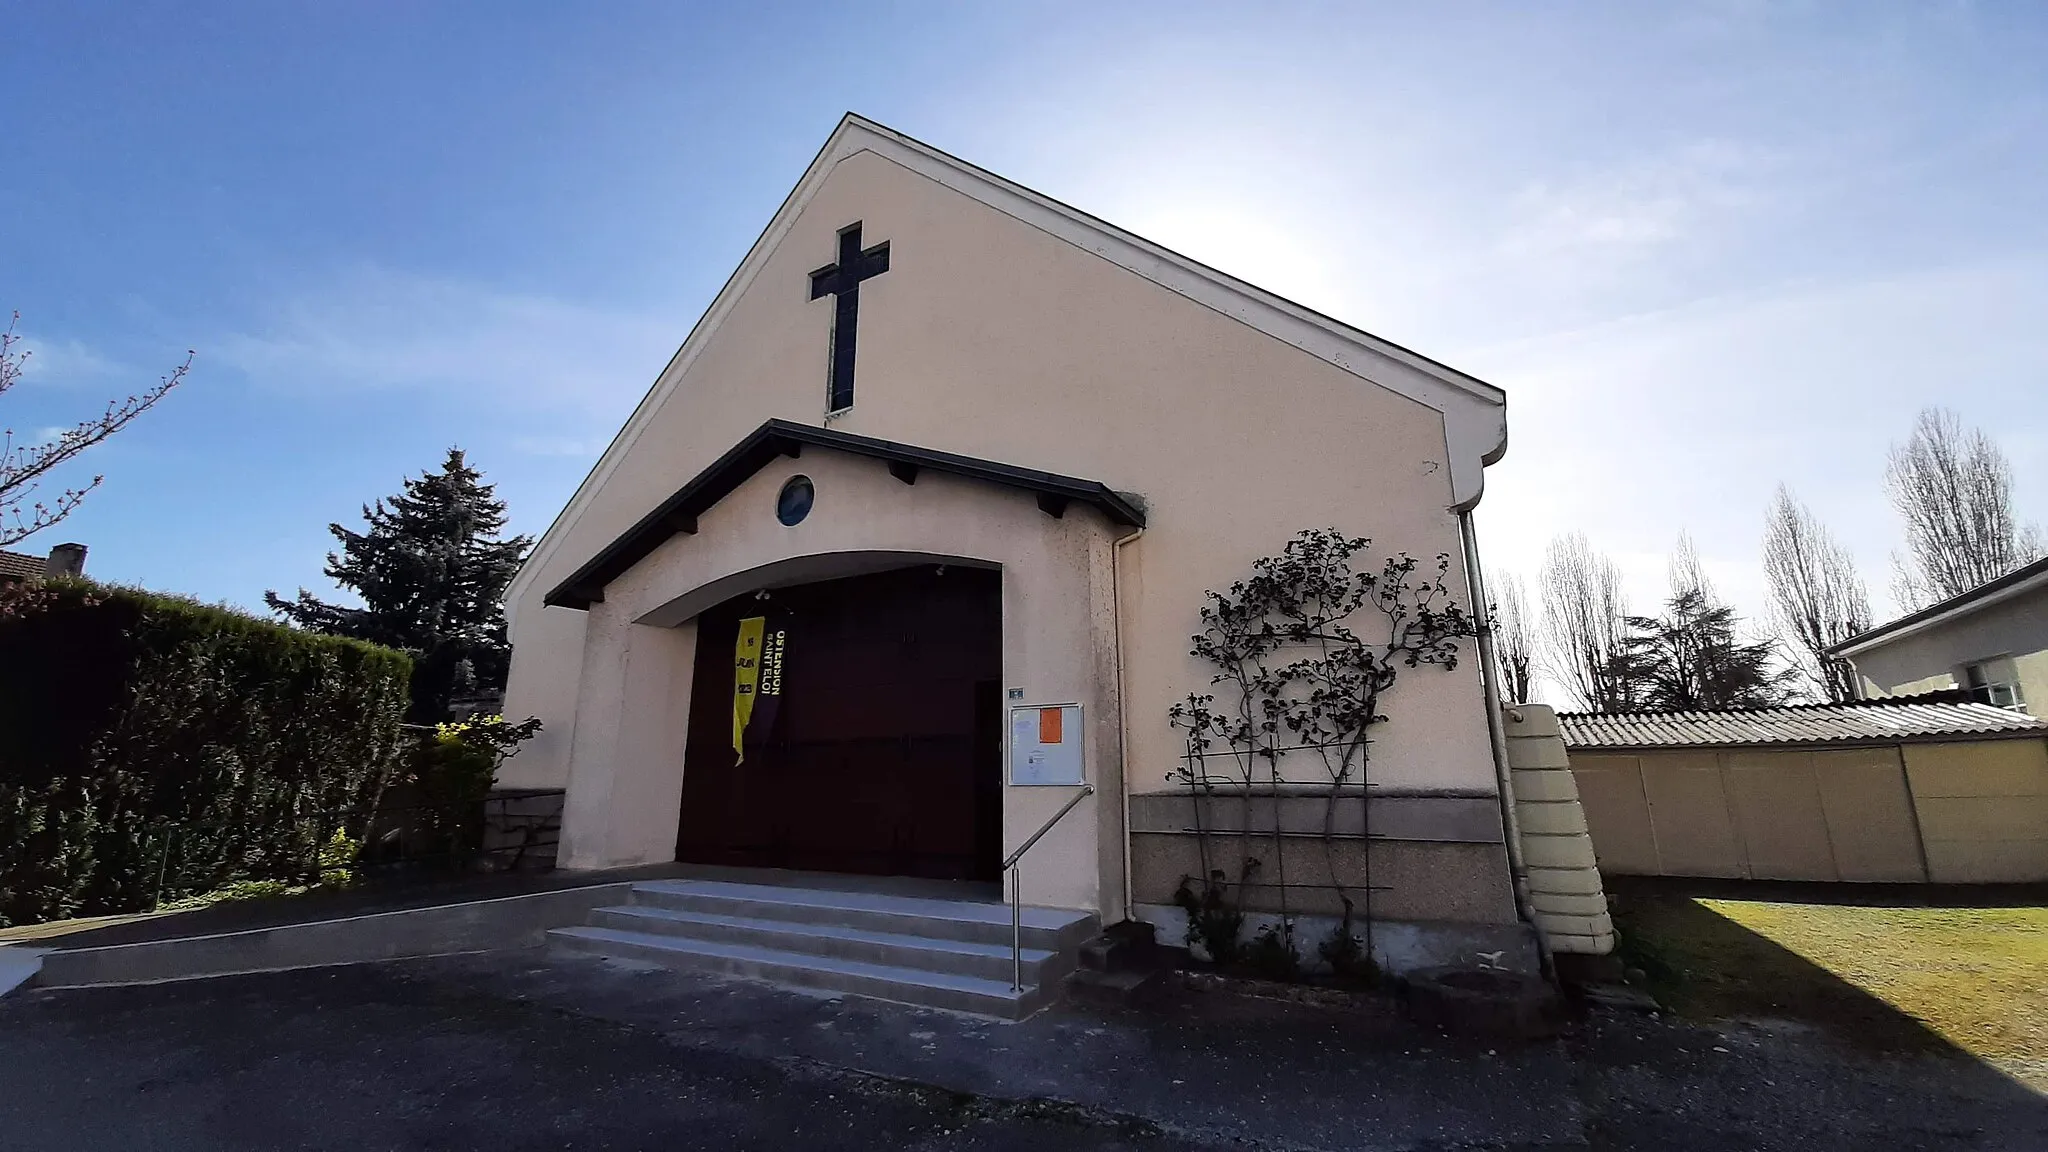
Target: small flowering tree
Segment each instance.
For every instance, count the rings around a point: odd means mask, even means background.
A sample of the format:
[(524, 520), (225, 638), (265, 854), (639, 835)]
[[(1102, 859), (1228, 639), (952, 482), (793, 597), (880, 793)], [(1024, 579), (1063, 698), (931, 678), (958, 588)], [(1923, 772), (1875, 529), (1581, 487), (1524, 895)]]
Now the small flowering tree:
[[(18, 442), (11, 427), (0, 432), (0, 546), (12, 544), (67, 517), (104, 478), (96, 475), (81, 487), (63, 489), (48, 502), (33, 499), (46, 475), (114, 434), (152, 407), (186, 378), (194, 355), (189, 350), (185, 361), (148, 390), (108, 403), (103, 412), (38, 442)], [(14, 313), (6, 330), (0, 333), (0, 397), (19, 385), (32, 353), (19, 348), (18, 313)]]
[[(44, 478), (55, 469), (112, 436), (182, 382), (190, 367), (193, 354), (188, 350), (186, 361), (148, 390), (108, 404), (98, 416), (57, 432), (54, 437), (33, 442), (18, 441), (12, 428), (0, 426), (0, 546), (13, 544), (66, 518), (104, 478), (95, 474), (83, 487), (63, 489), (49, 502), (34, 499)], [(8, 328), (0, 333), (0, 397), (20, 384), (32, 353), (19, 347), (18, 313), (12, 315)], [(28, 583), (0, 582), (0, 621), (20, 618), (46, 605), (50, 596)]]

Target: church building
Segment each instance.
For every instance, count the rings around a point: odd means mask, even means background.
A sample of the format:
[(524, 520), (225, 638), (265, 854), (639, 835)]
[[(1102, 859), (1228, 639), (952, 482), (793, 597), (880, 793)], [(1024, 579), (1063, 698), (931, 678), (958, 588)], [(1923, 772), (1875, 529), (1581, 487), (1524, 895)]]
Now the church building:
[[(1470, 610), (1474, 558), (1468, 517), (1506, 446), (1505, 394), (1480, 380), (1224, 274), (870, 121), (846, 117), (530, 556), (507, 593), (513, 653), (505, 714), (542, 719), (545, 730), (503, 768), (501, 785), (565, 788), (560, 866), (601, 869), (679, 861), (709, 868), (917, 878), (990, 893), (1016, 849), (1023, 904), (1155, 923), (1162, 943), (1180, 945), (1185, 927), (1174, 894), (1204, 868), (1172, 705), (1211, 688), (1212, 668), (1189, 654), (1208, 590), (1224, 590), (1306, 528), (1371, 538), (1370, 556), (1448, 557), (1447, 588)], [(1381, 949), (1444, 962), (1477, 948), (1534, 966), (1533, 935), (1518, 915), (1501, 798), (1506, 771), (1477, 640), (1467, 637), (1455, 668), (1408, 670), (1381, 700), (1367, 780), (1374, 806), (1346, 843), (1365, 857)], [(1291, 836), (1323, 835), (1322, 808), (1291, 810), (1276, 797), (1266, 817)]]

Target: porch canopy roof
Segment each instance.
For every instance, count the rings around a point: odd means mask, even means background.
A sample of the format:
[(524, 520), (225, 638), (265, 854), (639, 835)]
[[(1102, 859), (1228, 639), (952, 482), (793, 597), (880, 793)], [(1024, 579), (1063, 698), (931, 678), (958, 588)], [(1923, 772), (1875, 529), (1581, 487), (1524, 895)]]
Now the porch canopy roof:
[(1145, 514), (1132, 498), (1114, 491), (1102, 483), (771, 418), (765, 422), (551, 590), (543, 603), (582, 611), (603, 600), (604, 588), (676, 534), (695, 534), (697, 518), (778, 457), (799, 457), (806, 446), (820, 447), (881, 460), (905, 485), (914, 483), (920, 471), (927, 469), (1035, 492), (1041, 510), (1058, 518), (1072, 502), (1093, 506), (1114, 523), (1142, 528)]

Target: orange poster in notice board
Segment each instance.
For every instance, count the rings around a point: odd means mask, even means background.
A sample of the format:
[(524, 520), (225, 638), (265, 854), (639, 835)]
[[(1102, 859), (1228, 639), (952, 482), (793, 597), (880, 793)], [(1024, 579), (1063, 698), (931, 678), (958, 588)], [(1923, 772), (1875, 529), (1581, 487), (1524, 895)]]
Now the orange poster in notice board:
[(1078, 704), (1049, 705), (1023, 705), (1011, 709), (1008, 745), (1010, 784), (1022, 786), (1078, 785), (1084, 781), (1082, 710)]

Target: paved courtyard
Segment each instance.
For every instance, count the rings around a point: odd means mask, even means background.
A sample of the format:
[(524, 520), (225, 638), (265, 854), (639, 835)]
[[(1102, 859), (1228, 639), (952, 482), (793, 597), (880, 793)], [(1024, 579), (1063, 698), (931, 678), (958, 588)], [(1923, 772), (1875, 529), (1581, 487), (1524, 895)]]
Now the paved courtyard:
[(2048, 1149), (2048, 1101), (1980, 1064), (1950, 1055), (1865, 1055), (1792, 1024), (1707, 1027), (1632, 1015), (1595, 1015), (1558, 1043), (1492, 1048), (1416, 1031), (1387, 1009), (1330, 1010), (1215, 993), (1189, 993), (1152, 1013), (1058, 1010), (1015, 1025), (534, 952), (510, 952), (136, 987), (17, 993), (0, 1001), (0, 1147), (10, 1149), (531, 1148), (1321, 1148), (2006, 1149)]

